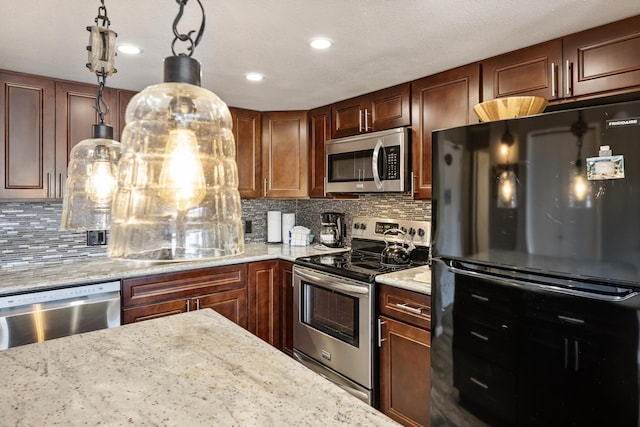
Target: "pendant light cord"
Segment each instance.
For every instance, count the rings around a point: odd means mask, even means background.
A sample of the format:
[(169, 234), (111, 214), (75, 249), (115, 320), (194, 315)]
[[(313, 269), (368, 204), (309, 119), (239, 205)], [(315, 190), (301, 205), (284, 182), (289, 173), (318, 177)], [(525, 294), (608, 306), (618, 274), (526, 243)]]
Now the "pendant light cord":
[[(94, 108), (97, 112), (99, 124), (104, 124), (104, 116), (109, 114), (109, 107), (103, 96), (103, 93), (106, 82), (107, 73), (104, 67), (101, 67), (99, 71), (96, 70), (96, 74), (98, 83), (98, 88)], [(108, 18), (107, 11), (104, 0), (100, 0), (101, 4), (98, 9), (98, 13), (94, 20), (95, 24), (98, 26), (102, 26), (108, 30), (110, 25), (110, 19)], [(104, 37), (104, 32), (100, 35)], [(103, 45), (107, 43), (103, 40)]]
[[(178, 27), (179, 22), (183, 15), (184, 9), (188, 0), (176, 0), (180, 7), (177, 15), (173, 22), (173, 32), (175, 37), (171, 45), (172, 52), (174, 56), (182, 55), (191, 57), (196, 47), (200, 42), (204, 32), (205, 26), (205, 20), (206, 20), (204, 8), (200, 0), (196, 0), (200, 7), (202, 14), (202, 22), (194, 40), (191, 36), (197, 31), (192, 30), (185, 34), (179, 32)], [(175, 45), (178, 40), (182, 42), (188, 42), (187, 53), (176, 54)]]

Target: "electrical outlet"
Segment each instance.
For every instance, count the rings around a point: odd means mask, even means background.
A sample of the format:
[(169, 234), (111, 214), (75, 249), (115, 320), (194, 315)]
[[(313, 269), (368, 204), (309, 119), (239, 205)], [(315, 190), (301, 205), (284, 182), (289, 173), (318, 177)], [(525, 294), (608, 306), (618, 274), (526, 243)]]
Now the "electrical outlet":
[(87, 246), (107, 245), (107, 230), (91, 230), (87, 232)]
[(245, 220), (244, 225), (245, 230), (245, 234), (249, 234), (252, 233), (252, 221), (250, 220)]

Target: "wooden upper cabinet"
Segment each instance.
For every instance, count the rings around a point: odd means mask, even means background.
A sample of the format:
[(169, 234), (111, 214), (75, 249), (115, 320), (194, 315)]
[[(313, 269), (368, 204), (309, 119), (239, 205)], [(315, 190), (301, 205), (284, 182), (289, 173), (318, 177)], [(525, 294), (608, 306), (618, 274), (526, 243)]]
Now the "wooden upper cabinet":
[(577, 100), (632, 92), (640, 90), (640, 15), (620, 21), (487, 59), (482, 61), (483, 85), (483, 100), (509, 96), (535, 95), (544, 97), (552, 103), (569, 102)]
[(563, 39), (564, 70), (571, 77), (566, 80), (563, 89), (565, 97), (577, 97), (596, 94), (616, 94), (640, 90), (640, 15), (572, 35)]
[(229, 108), (232, 117), (233, 127), (233, 133), (236, 144), (236, 160), (238, 168), (238, 174), (239, 184), (238, 189), (242, 198), (259, 198), (262, 193), (261, 183), (262, 169), (261, 164), (262, 160), (261, 151), (261, 113), (257, 111), (237, 108)]
[(138, 93), (134, 91), (116, 89), (116, 104), (113, 110), (117, 112), (117, 116), (110, 113), (104, 121), (114, 126), (114, 139), (118, 141), (122, 141), (122, 133), (126, 124), (126, 109), (131, 99)]
[(331, 137), (335, 138), (411, 125), (410, 110), (410, 83), (405, 83), (357, 97), (338, 102), (332, 105)]
[(291, 198), (308, 196), (308, 156), (307, 111), (284, 111), (282, 112), (262, 112), (262, 159), (264, 196), (271, 198)]
[(549, 100), (558, 98), (560, 93), (562, 66), (562, 42), (558, 39), (498, 56), (482, 61), (483, 85), (483, 100), (487, 100), (501, 97), (531, 95), (544, 97)]
[(412, 167), (414, 182), (414, 199), (430, 199), (432, 195), (432, 131), (438, 129), (469, 124), (477, 122), (477, 118), (473, 112), (473, 106), (479, 102), (480, 94), (480, 64), (471, 64), (411, 82), (412, 112)]
[[(56, 82), (56, 123), (55, 127), (56, 139), (56, 195), (61, 198), (67, 174), (67, 167), (71, 150), (76, 144), (91, 137), (93, 125), (99, 122), (98, 115), (95, 108), (97, 91), (97, 85), (66, 82)], [(108, 106), (113, 107), (113, 88), (104, 88), (103, 96)], [(105, 123), (113, 125), (117, 120), (117, 106), (105, 117)], [(114, 138), (116, 137), (114, 126)]]
[(330, 134), (331, 130), (331, 105), (310, 110), (309, 114), (309, 196), (320, 198), (326, 196), (324, 184), (325, 168), (325, 157), (326, 153), (325, 148), (325, 142), (331, 138)]
[(40, 199), (56, 196), (51, 191), (56, 187), (51, 181), (55, 175), (55, 82), (49, 79), (18, 74), (0, 72), (0, 83), (2, 87), (0, 94), (0, 134), (4, 140), (0, 154), (0, 162), (2, 170), (0, 174), (0, 198), (29, 198)]

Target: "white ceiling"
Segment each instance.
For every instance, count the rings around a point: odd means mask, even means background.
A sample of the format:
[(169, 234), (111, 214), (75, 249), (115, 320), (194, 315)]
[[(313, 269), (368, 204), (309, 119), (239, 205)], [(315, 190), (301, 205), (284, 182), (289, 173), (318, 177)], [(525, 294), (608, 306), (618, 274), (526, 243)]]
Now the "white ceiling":
[[(309, 109), (428, 75), (498, 54), (635, 15), (640, 14), (640, 0), (273, 0), (202, 0), (206, 10), (206, 26), (203, 38), (193, 56), (202, 63), (202, 85), (216, 93), (229, 105), (263, 111)], [(95, 84), (97, 77), (86, 69), (88, 36), (87, 26), (92, 25), (100, 4), (100, 0), (5, 0), (0, 8), (0, 68)], [(117, 42), (138, 44), (144, 52), (136, 58), (120, 54), (116, 59), (117, 73), (107, 79), (107, 86), (136, 90), (162, 81), (162, 59), (171, 55), (172, 24), (179, 7), (175, 0), (105, 0), (112, 29), (118, 33)], [(185, 32), (199, 27), (199, 9), (195, 0), (190, 0), (178, 29)], [(328, 51), (312, 51), (307, 42), (315, 36), (327, 36), (335, 42)], [(261, 83), (250, 83), (242, 76), (255, 70), (266, 75)]]

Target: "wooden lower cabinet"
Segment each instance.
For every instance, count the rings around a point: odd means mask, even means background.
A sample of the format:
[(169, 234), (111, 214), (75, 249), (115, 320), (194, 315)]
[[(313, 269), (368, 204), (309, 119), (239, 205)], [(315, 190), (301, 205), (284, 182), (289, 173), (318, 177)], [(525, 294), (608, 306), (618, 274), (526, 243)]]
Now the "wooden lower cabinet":
[(293, 311), (293, 263), (286, 261), (280, 261), (279, 274), (280, 287), (281, 305), (280, 314), (281, 321), (280, 325), (281, 329), (281, 333), (282, 351), (293, 357), (293, 324), (295, 315)]
[(249, 309), (248, 330), (255, 335), (277, 348), (281, 349), (280, 318), (280, 284), (278, 279), (279, 271), (279, 260), (271, 260), (269, 261), (255, 262), (248, 264), (248, 301)]
[(430, 296), (384, 285), (378, 285), (379, 293), (379, 329), (381, 333), (381, 345), (379, 351), (380, 410), (391, 418), (406, 426), (429, 426), (430, 392), (430, 354), (431, 349), (430, 322)]
[(243, 327), (248, 328), (247, 287), (247, 263), (227, 266), (160, 274), (127, 279), (123, 280), (122, 297), (122, 323), (126, 324), (198, 309), (211, 308)]

